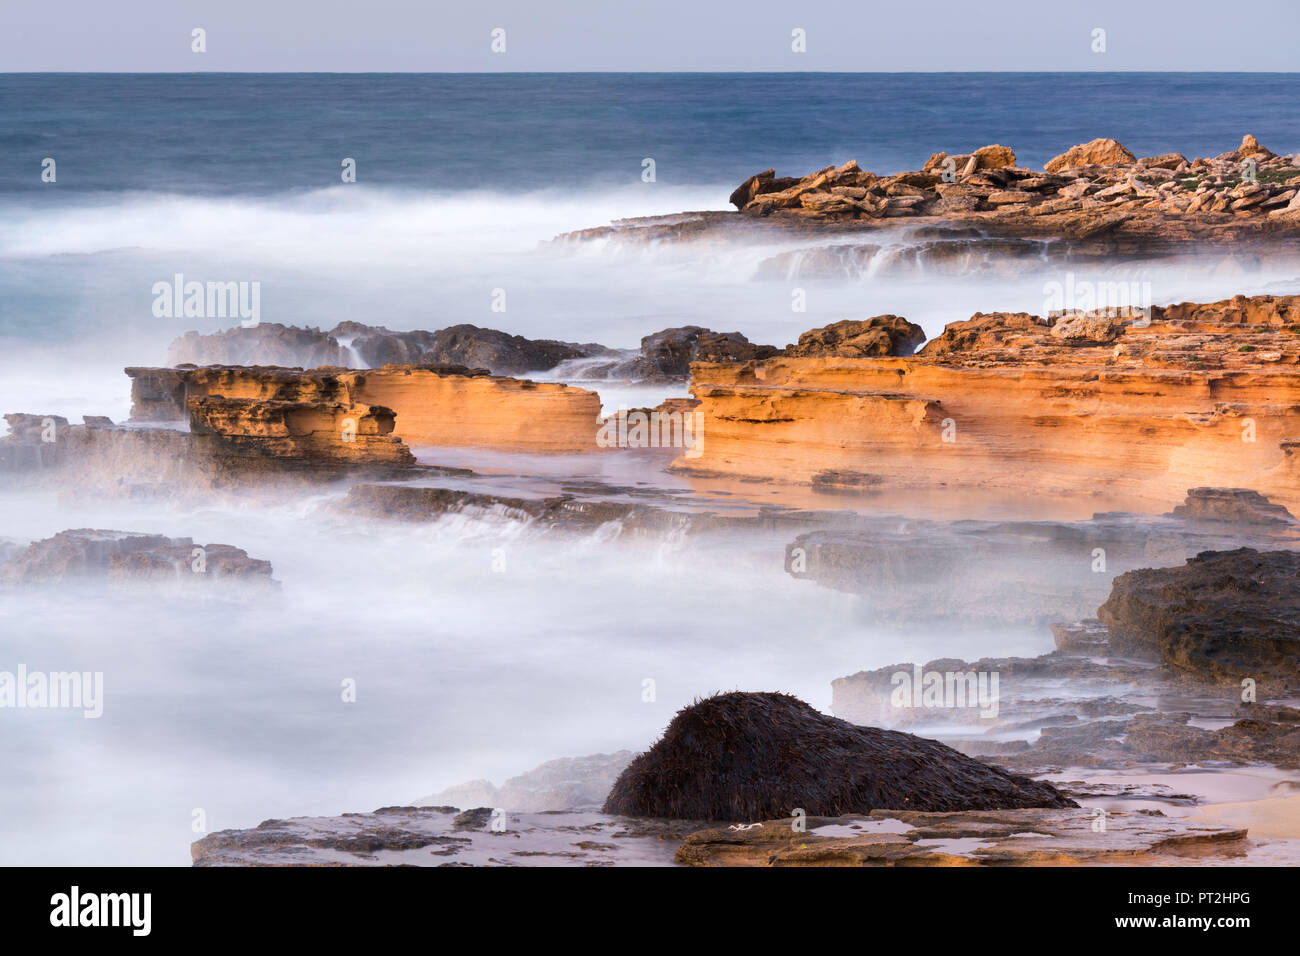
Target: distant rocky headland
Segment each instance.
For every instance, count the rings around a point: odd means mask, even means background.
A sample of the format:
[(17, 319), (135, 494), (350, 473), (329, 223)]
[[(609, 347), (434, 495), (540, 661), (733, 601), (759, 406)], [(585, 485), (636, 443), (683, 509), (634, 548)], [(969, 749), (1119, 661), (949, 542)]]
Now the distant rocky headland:
[(1209, 158), (1188, 158), (1176, 152), (1139, 158), (1115, 139), (1101, 138), (1072, 147), (1037, 171), (1018, 165), (1013, 148), (990, 144), (963, 154), (934, 153), (916, 170), (882, 175), (861, 169), (855, 160), (799, 176), (778, 176), (774, 168), (751, 175), (729, 197), (737, 212), (701, 211), (629, 219), (557, 236), (558, 244), (604, 241), (636, 246), (666, 242), (706, 245), (718, 239), (764, 239), (779, 235), (806, 243), (799, 249), (774, 255), (760, 264), (756, 279), (857, 276), (868, 270), (879, 276), (1002, 274), (1040, 267), (1045, 257), (1060, 264), (1103, 264), (1209, 252), (1238, 265), (1273, 259), (1293, 261), (1300, 250), (1300, 170), (1295, 154), (1277, 155), (1247, 134), (1237, 148)]

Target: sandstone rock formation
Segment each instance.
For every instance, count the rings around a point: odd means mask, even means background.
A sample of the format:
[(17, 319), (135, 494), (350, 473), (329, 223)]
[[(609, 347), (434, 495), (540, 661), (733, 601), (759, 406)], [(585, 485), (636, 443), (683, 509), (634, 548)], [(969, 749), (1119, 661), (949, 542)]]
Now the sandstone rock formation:
[(798, 344), (789, 346), (780, 354), (790, 357), (807, 357), (822, 356), (857, 357), (910, 356), (926, 339), (923, 329), (898, 315), (880, 315), (863, 320), (845, 320), (800, 334)]
[[(1097, 138), (1085, 144), (1077, 145), (1048, 161), (1043, 168), (1050, 173), (1057, 173), (1067, 169), (1095, 166), (1115, 166), (1128, 165), (1137, 162), (1136, 157), (1126, 148), (1116, 140), (1107, 138)], [(1151, 165), (1156, 168), (1168, 168), (1168, 157), (1156, 157)]]
[(246, 582), (261, 585), (273, 584), (271, 562), (252, 558), (244, 550), (225, 544), (194, 545), (193, 539), (108, 530), (76, 529), (61, 532), (50, 538), (35, 542), (20, 553), (0, 564), (0, 584), (28, 584), (40, 582), (64, 582), (100, 578), (114, 582), (143, 581), (206, 584), (218, 580)]
[[(731, 196), (732, 203), (746, 216), (817, 222), (885, 223), (899, 220), (939, 220), (977, 224), (991, 236), (1050, 236), (1082, 241), (1105, 235), (1149, 249), (1173, 247), (1190, 239), (1228, 243), (1259, 236), (1300, 236), (1300, 205), (1294, 202), (1300, 183), (1300, 173), (1291, 156), (1277, 156), (1246, 136), (1238, 149), (1212, 158), (1188, 160), (1176, 153), (1139, 159), (1115, 140), (1101, 139), (1075, 146), (1049, 162), (1044, 173), (1016, 166), (1012, 150), (996, 145), (958, 156), (934, 153), (921, 170), (881, 176), (860, 169), (856, 162), (830, 166), (801, 178), (777, 177), (772, 169), (747, 179)], [(707, 231), (710, 222), (701, 218), (699, 226)]]
[(706, 435), (702, 455), (673, 464), (680, 471), (805, 483), (826, 472), (862, 473), (889, 487), (965, 488), (1018, 493), (1086, 495), (1097, 501), (1140, 502), (1154, 510), (1180, 499), (1189, 486), (1235, 486), (1255, 489), (1295, 512), (1300, 503), (1300, 337), (1300, 297), (1264, 295), (1205, 304), (1185, 303), (1127, 315), (1067, 312), (1046, 318), (1020, 313), (978, 314), (968, 321), (952, 323), (915, 356), (871, 358), (781, 356), (740, 365), (696, 363), (691, 384)]
[(1231, 551), (1203, 552), (1181, 567), (1135, 570), (1116, 578), (1110, 599), (1098, 609), (1097, 617), (1109, 627), (1112, 646), (1123, 652), (1156, 658), (1201, 679), (1238, 683), (1244, 678), (1285, 680), (1300, 686), (1300, 551), (1258, 552), (1247, 547)]
[(597, 393), (564, 385), (492, 376), (482, 370), (453, 366), (392, 365), (370, 370), (273, 368), (217, 366), (167, 369), (129, 368), (125, 371), (132, 379), (133, 421), (168, 421), (192, 415), (210, 397), (275, 407), (282, 403), (329, 408), (338, 421), (351, 418), (357, 426), (356, 441), (361, 441), (361, 421), (375, 420), (374, 435), (409, 445), (470, 445), (561, 452), (595, 450), (600, 406)]
[(651, 750), (635, 758), (619, 778), (605, 804), (604, 812), (640, 816), (741, 821), (772, 819), (801, 808), (808, 814), (830, 816), (889, 808), (941, 810), (1074, 806), (1051, 786), (988, 767), (936, 742), (893, 731), (855, 726), (821, 714), (798, 699), (785, 694), (732, 692), (708, 698), (680, 711)]

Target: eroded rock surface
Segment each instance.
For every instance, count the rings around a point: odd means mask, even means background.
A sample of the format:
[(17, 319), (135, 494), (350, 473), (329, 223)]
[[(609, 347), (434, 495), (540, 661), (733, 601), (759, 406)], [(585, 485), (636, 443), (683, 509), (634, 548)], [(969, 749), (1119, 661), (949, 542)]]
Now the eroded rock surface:
[(772, 169), (749, 178), (731, 195), (731, 201), (745, 216), (860, 223), (931, 219), (978, 224), (994, 236), (1049, 236), (1084, 242), (1105, 235), (1114, 243), (1153, 249), (1188, 241), (1229, 242), (1266, 236), (1294, 238), (1300, 231), (1300, 173), (1290, 156), (1276, 156), (1247, 135), (1238, 149), (1214, 157), (1188, 160), (1175, 153), (1138, 159), (1118, 141), (1103, 138), (1075, 146), (1049, 161), (1043, 172), (1017, 166), (1013, 150), (996, 144), (961, 155), (933, 154), (920, 170), (883, 176), (860, 169), (855, 161), (828, 167), (802, 177), (777, 177)]
[(1119, 651), (1158, 659), (1203, 679), (1237, 683), (1246, 678), (1284, 680), (1300, 686), (1300, 553), (1293, 551), (1258, 552), (1248, 547), (1229, 551), (1206, 551), (1188, 560), (1182, 567), (1134, 570), (1115, 578), (1110, 599), (1097, 610), (1098, 617), (1108, 626), (1112, 647)]
[[(248, 402), (251, 409), (283, 403), (334, 409), (337, 419), (352, 418), (357, 425), (374, 407), (385, 410), (378, 434), (408, 445), (471, 445), (553, 452), (595, 451), (600, 405), (597, 393), (560, 384), (493, 376), (480, 369), (451, 366), (391, 365), (369, 370), (238, 367), (215, 366), (167, 369), (127, 368), (133, 384), (133, 421), (168, 421), (192, 415), (194, 403), (211, 397)], [(352, 438), (364, 433), (358, 426)]]
[(897, 315), (881, 315), (862, 320), (845, 320), (803, 333), (796, 345), (789, 345), (781, 354), (792, 357), (836, 356), (852, 357), (909, 356), (926, 340), (925, 332), (918, 326)]
[(1196, 486), (1252, 488), (1293, 511), (1300, 505), (1300, 339), (1300, 297), (1267, 295), (1151, 308), (1149, 316), (1067, 313), (1047, 318), (1023, 314), (983, 314), (950, 325), (914, 357), (781, 356), (743, 364), (695, 364), (691, 386), (706, 437), (700, 456), (679, 459), (672, 467), (688, 473), (810, 484), (823, 472), (863, 472), (892, 488), (950, 488), (1090, 498), (1159, 505)]

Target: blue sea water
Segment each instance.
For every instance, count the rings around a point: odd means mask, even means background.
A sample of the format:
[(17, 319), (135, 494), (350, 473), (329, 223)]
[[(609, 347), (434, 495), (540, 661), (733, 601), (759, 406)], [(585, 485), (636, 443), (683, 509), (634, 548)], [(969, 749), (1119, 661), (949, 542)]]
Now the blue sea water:
[(320, 188), (338, 183), (341, 158), (357, 158), (361, 181), (378, 186), (436, 190), (586, 189), (640, 181), (642, 158), (654, 157), (660, 184), (724, 186), (768, 166), (793, 174), (851, 158), (880, 173), (915, 168), (933, 151), (962, 152), (993, 142), (1014, 147), (1022, 164), (1036, 167), (1075, 143), (1099, 136), (1116, 137), (1140, 156), (1176, 151), (1209, 156), (1232, 149), (1248, 131), (1279, 153), (1300, 149), (1300, 74), (1133, 73), (879, 74), (638, 74), (0, 74), (0, 194), (9, 197), (40, 194), (39, 161), (47, 155), (58, 159), (60, 200), (70, 193), (148, 191), (209, 195), (263, 195)]

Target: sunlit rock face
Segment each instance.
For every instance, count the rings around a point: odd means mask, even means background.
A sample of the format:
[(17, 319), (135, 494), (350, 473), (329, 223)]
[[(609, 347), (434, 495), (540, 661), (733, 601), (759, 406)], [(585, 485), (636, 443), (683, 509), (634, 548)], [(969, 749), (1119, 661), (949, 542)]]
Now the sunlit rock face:
[(597, 393), (560, 384), (492, 376), (482, 370), (453, 366), (390, 365), (366, 371), (337, 368), (298, 369), (234, 366), (126, 369), (133, 382), (133, 421), (175, 421), (191, 417), (194, 402), (213, 396), (229, 400), (385, 408), (393, 415), (392, 428), (373, 434), (389, 434), (407, 445), (476, 446), (547, 452), (574, 452), (596, 450), (600, 402)]
[(1047, 317), (993, 312), (951, 324), (913, 357), (778, 357), (742, 364), (695, 364), (692, 385), (706, 436), (702, 455), (674, 463), (678, 470), (814, 484), (819, 474), (848, 473), (870, 477), (870, 485), (923, 488), (960, 487), (1168, 505), (1194, 486), (1235, 486), (1256, 489), (1289, 509), (1300, 505), (1300, 467), (1292, 455), (1300, 429), (1300, 297), (1243, 296), (1210, 304), (1183, 303), (1125, 317), (1069, 312)]
[(977, 224), (994, 236), (1055, 237), (1076, 241), (1101, 239), (1117, 249), (1166, 249), (1180, 242), (1229, 243), (1253, 239), (1293, 239), (1300, 234), (1300, 175), (1291, 156), (1277, 156), (1246, 134), (1238, 149), (1208, 158), (1189, 159), (1176, 153), (1139, 158), (1114, 139), (1098, 139), (1076, 146), (1049, 161), (1042, 172), (1018, 166), (1012, 148), (989, 145), (967, 154), (934, 153), (919, 170), (883, 176), (861, 169), (855, 161), (828, 167), (801, 177), (777, 177), (772, 169), (751, 176), (734, 191), (729, 200), (744, 216), (816, 224), (860, 224), (863, 229), (890, 222), (944, 221)]

